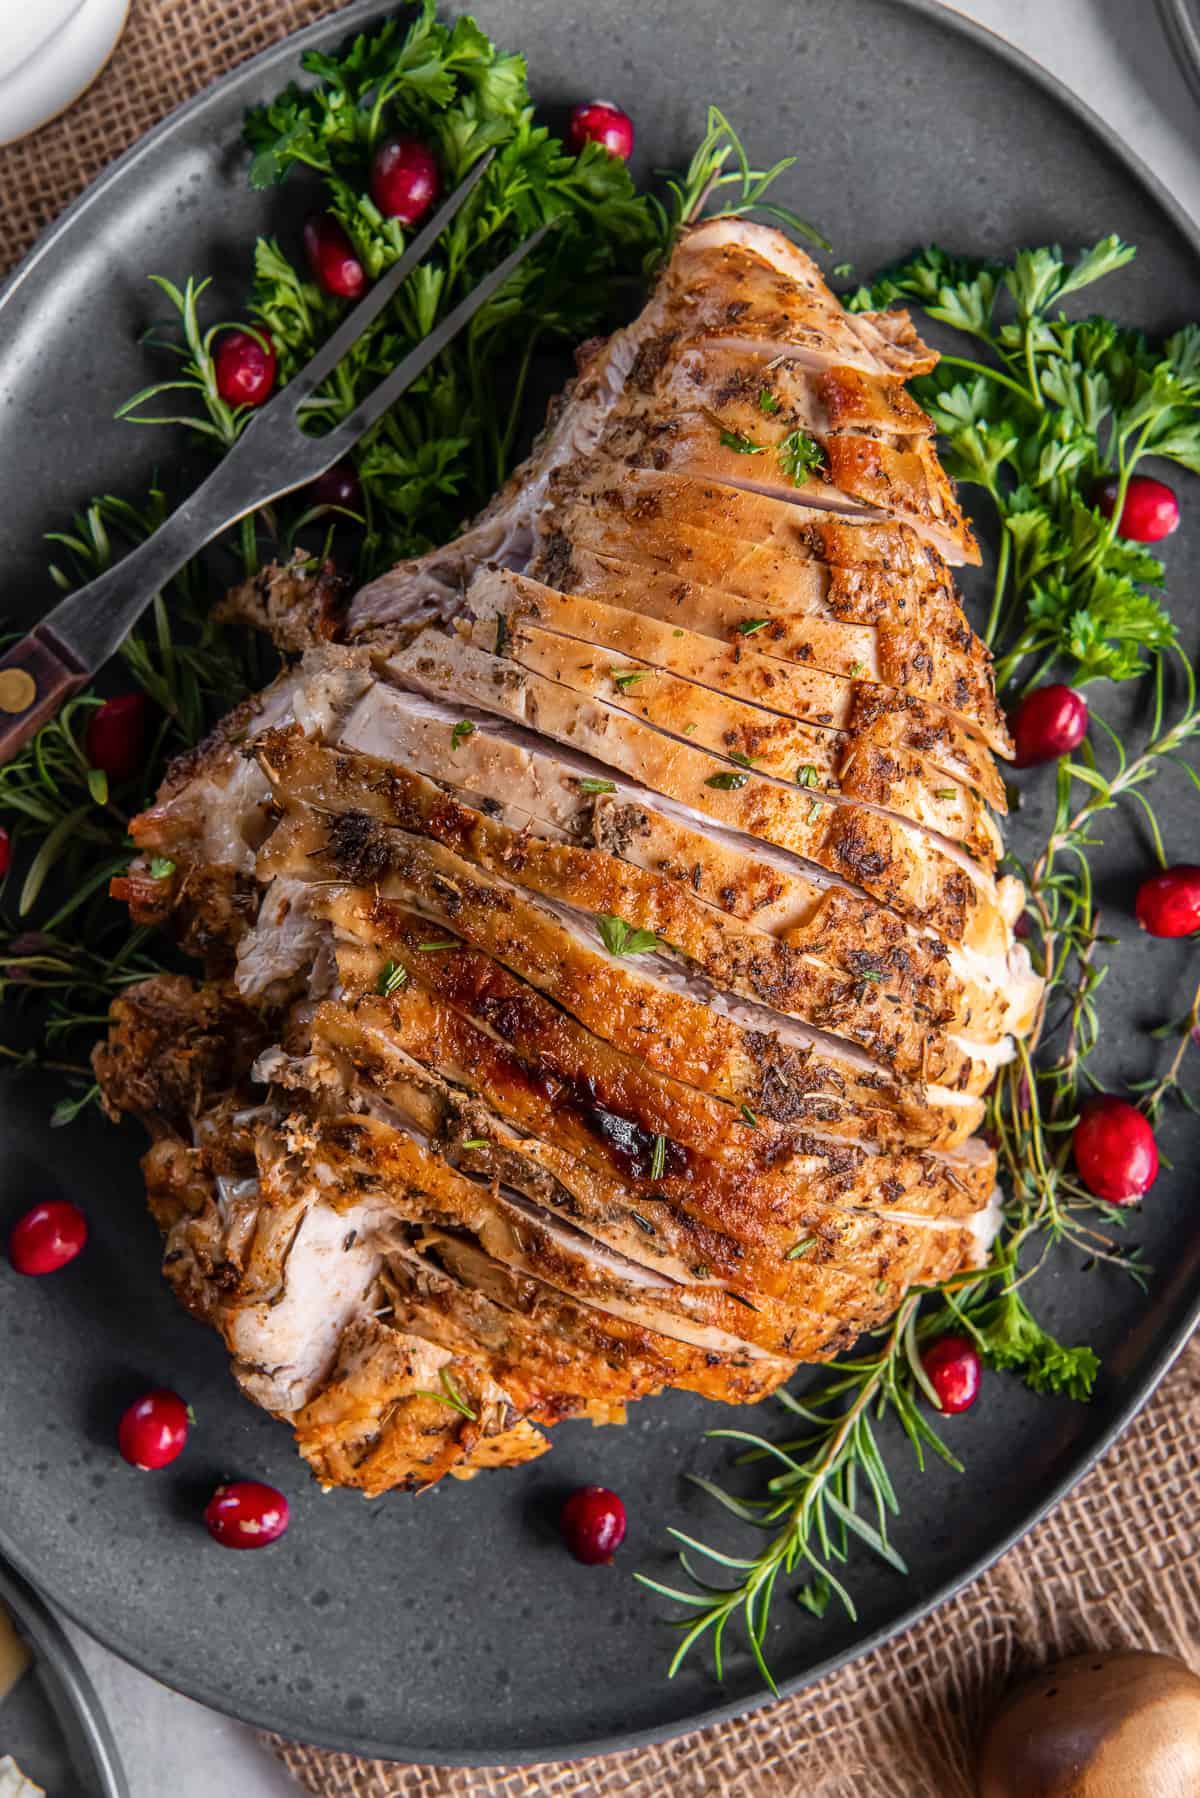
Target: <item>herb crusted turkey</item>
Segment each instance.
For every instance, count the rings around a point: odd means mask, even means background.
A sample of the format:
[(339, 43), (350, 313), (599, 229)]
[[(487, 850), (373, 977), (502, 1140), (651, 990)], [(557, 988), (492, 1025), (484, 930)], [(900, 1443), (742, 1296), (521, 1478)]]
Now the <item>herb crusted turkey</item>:
[[(933, 362), (904, 315), (846, 315), (806, 256), (772, 229), (716, 218), (685, 233), (639, 320), (589, 351), (530, 459), (462, 537), (372, 583), (340, 614), (292, 567), (232, 599), (299, 658), (174, 772), (133, 831), (144, 857), (118, 885), (138, 917), (170, 921), (205, 964), (199, 982), (159, 978), (122, 995), (95, 1061), (108, 1107), (148, 1123), (147, 1189), (180, 1299), (221, 1332), (246, 1393), (288, 1421), (319, 1480), (376, 1493), (531, 1458), (559, 1418), (620, 1419), (628, 1402), (674, 1385), (739, 1403), (766, 1395), (801, 1361), (827, 1359), (890, 1315), (910, 1284), (942, 1279), (983, 1259), (993, 1224), (994, 1158), (974, 1132), (988, 1082), (1032, 1020), (1040, 986), (1012, 932), (1022, 893), (996, 870), (1004, 792), (992, 754), (1009, 748), (985, 652), (965, 620), (946, 564), (978, 555), (904, 378)], [(174, 863), (169, 880), (150, 878), (150, 857)]]

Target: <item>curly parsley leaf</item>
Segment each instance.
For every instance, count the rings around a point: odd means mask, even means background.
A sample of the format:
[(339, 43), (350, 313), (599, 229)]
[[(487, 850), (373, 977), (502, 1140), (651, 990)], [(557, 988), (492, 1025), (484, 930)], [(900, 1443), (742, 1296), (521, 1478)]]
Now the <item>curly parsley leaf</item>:
[(981, 1354), (993, 1368), (1017, 1372), (1033, 1391), (1059, 1394), (1079, 1401), (1090, 1398), (1099, 1368), (1099, 1360), (1089, 1346), (1065, 1347), (1041, 1327), (1017, 1291), (1013, 1287), (969, 1312), (969, 1320)]
[[(1130, 478), (1146, 456), (1161, 456), (1191, 470), (1200, 470), (1200, 327), (1188, 325), (1159, 345), (1105, 317), (1070, 318), (1060, 304), (1129, 264), (1134, 248), (1110, 235), (1069, 260), (1056, 245), (1021, 250), (1008, 266), (957, 257), (934, 245), (918, 252), (851, 297), (854, 310), (915, 301), (930, 317), (977, 340), (944, 360), (915, 390), (943, 437), (947, 472), (988, 492), (1001, 528), (1001, 550), (985, 637), (997, 655), (997, 680), (1031, 684), (1062, 663), (1076, 685), (1102, 677), (1122, 681), (1145, 671), (1149, 658), (1178, 639), (1161, 599), (1164, 571), (1158, 559), (1118, 536), (1117, 526)], [(1100, 508), (1098, 491), (1107, 480), (1116, 482), (1115, 502)]]

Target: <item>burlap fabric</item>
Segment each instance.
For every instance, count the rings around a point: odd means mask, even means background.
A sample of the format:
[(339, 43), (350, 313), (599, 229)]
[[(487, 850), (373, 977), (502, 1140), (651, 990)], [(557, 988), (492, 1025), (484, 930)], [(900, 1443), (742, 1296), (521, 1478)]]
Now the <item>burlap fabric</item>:
[[(276, 1740), (271, 1745), (302, 1786), (323, 1798), (615, 1798), (778, 1798), (802, 1791), (814, 1798), (971, 1798), (971, 1746), (994, 1695), (1015, 1671), (1055, 1653), (1084, 1647), (1141, 1646), (1200, 1656), (1200, 1595), (1194, 1582), (1200, 1531), (1194, 1504), (1200, 1447), (1200, 1345), (1196, 1343), (1122, 1441), (1054, 1514), (984, 1577), (910, 1632), (802, 1694), (744, 1720), (698, 1732), (668, 1746), (533, 1770), (449, 1770), (370, 1763)], [(0, 269), (19, 258), (40, 231), (103, 167), (165, 113), (248, 55), (335, 8), (325, 0), (133, 0), (129, 27), (106, 72), (71, 112), (21, 144), (0, 149)]]

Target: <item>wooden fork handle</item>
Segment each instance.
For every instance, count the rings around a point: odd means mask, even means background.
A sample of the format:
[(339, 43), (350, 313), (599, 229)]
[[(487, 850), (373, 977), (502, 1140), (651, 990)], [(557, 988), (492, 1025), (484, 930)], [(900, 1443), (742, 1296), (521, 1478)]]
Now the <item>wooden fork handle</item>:
[(35, 629), (0, 656), (0, 766), (10, 762), (32, 735), (59, 710), (63, 703), (85, 685), (90, 676), (77, 666), (64, 650), (47, 639)]

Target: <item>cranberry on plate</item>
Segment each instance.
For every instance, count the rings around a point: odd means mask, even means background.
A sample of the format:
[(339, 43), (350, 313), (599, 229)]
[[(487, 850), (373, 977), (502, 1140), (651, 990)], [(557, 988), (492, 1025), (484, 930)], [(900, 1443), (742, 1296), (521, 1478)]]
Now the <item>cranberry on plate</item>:
[(566, 136), (567, 148), (577, 156), (588, 141), (599, 144), (612, 155), (627, 161), (633, 151), (634, 135), (632, 121), (624, 111), (612, 103), (604, 100), (595, 100), (575, 106), (571, 113)]
[(260, 406), (269, 396), (275, 383), (277, 360), (274, 347), (267, 333), (254, 334), (238, 329), (232, 329), (222, 334), (218, 341), (214, 357), (216, 384), (221, 398), (231, 406)]
[(1200, 865), (1179, 865), (1152, 876), (1142, 883), (1136, 896), (1135, 909), (1138, 922), (1151, 935), (1166, 938), (1178, 938), (1200, 932)]
[(939, 1400), (942, 1411), (948, 1414), (960, 1413), (971, 1407), (977, 1399), (981, 1383), (981, 1360), (975, 1345), (968, 1337), (950, 1334), (938, 1338), (922, 1355), (923, 1368)]
[[(1150, 543), (1159, 541), (1175, 531), (1180, 521), (1180, 509), (1175, 493), (1164, 483), (1152, 477), (1134, 474), (1129, 480), (1117, 530), (1121, 536), (1134, 541)], [(1094, 502), (1104, 516), (1112, 518), (1119, 496), (1119, 482), (1114, 478), (1101, 484), (1094, 493)]]
[(287, 1498), (274, 1487), (255, 1481), (238, 1481), (225, 1484), (217, 1488), (205, 1509), (204, 1517), (210, 1536), (224, 1548), (243, 1550), (266, 1546), (285, 1534), (289, 1520), (289, 1508)]
[(403, 225), (411, 226), (425, 216), (438, 196), (440, 180), (437, 162), (430, 147), (421, 139), (410, 135), (398, 134), (384, 141), (375, 152), (371, 163), (369, 181), (371, 196), (384, 216), (395, 218)]
[(54, 1199), (40, 1202), (24, 1214), (13, 1227), (9, 1241), (9, 1257), (15, 1272), (29, 1276), (39, 1276), (57, 1271), (75, 1259), (84, 1248), (87, 1238), (87, 1223), (82, 1212), (70, 1201)]
[(345, 459), (336, 463), (310, 483), (306, 494), (312, 504), (350, 511), (361, 515), (363, 511), (363, 492), (361, 482), (354, 465)]
[(337, 297), (355, 299), (363, 293), (366, 283), (365, 269), (341, 223), (331, 213), (313, 214), (304, 225), (303, 240), (306, 256), (314, 277), (325, 291)]
[(118, 1449), (123, 1458), (133, 1466), (145, 1471), (161, 1468), (177, 1458), (185, 1446), (191, 1419), (188, 1406), (178, 1394), (166, 1389), (158, 1389), (146, 1393), (131, 1404), (122, 1415), (118, 1428)]
[(578, 1489), (568, 1497), (561, 1512), (560, 1527), (567, 1546), (574, 1557), (582, 1563), (592, 1565), (608, 1563), (623, 1540), (626, 1532), (626, 1513), (622, 1502), (615, 1492), (600, 1486), (592, 1485)]
[(89, 762), (116, 784), (129, 779), (142, 768), (149, 713), (149, 701), (143, 692), (132, 692), (118, 695), (106, 701), (90, 715), (84, 735), (84, 748)]
[(1076, 1168), (1085, 1186), (1098, 1198), (1117, 1205), (1135, 1203), (1154, 1183), (1159, 1167), (1157, 1145), (1149, 1122), (1136, 1107), (1112, 1095), (1101, 1095), (1085, 1103), (1073, 1135), (1072, 1150)]
[(1086, 734), (1089, 714), (1086, 699), (1071, 687), (1057, 683), (1034, 689), (1019, 702), (1009, 720), (1015, 747), (1015, 766), (1023, 768), (1056, 759), (1076, 748)]

